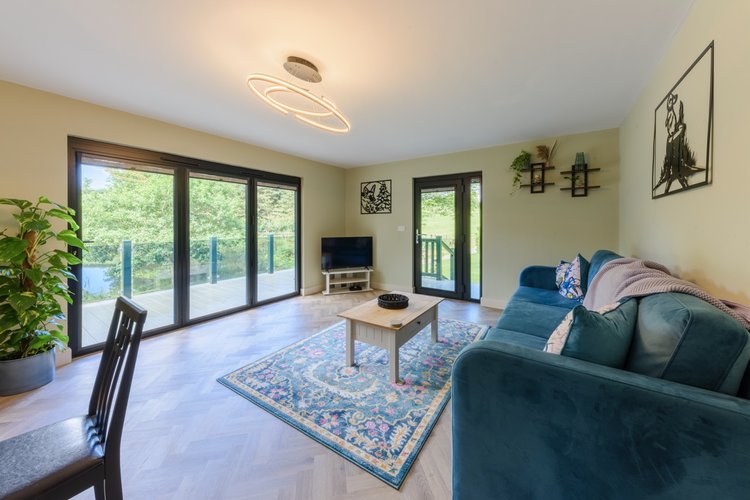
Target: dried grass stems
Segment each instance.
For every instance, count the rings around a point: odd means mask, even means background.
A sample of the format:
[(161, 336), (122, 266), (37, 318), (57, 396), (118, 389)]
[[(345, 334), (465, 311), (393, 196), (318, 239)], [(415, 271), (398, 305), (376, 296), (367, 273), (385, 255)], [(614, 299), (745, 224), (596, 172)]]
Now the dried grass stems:
[(536, 146), (537, 156), (540, 160), (544, 162), (545, 166), (549, 166), (550, 163), (554, 154), (555, 148), (557, 143), (556, 139), (551, 147), (544, 145), (540, 145)]

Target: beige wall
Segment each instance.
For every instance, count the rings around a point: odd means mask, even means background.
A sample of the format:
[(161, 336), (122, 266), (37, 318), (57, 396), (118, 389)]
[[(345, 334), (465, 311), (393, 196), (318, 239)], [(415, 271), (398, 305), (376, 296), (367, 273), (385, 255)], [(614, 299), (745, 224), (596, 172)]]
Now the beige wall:
[[(302, 177), (302, 287), (310, 291), (322, 289), (322, 277), (320, 273), (320, 238), (324, 235), (343, 232), (344, 225), (340, 195), (344, 185), (344, 169), (326, 165), (138, 116), (7, 83), (0, 81), (0, 149), (2, 156), (0, 167), (0, 197), (35, 198), (42, 194), (67, 204), (67, 137), (71, 135), (245, 167)], [(0, 229), (10, 223), (7, 211), (0, 211)]]
[[(696, 0), (691, 11), (667, 52), (620, 129), (621, 184), (620, 209), (620, 249), (622, 253), (658, 261), (668, 266), (675, 274), (694, 282), (720, 297), (750, 304), (750, 234), (748, 220), (750, 204), (750, 169), (748, 144), (750, 107), (750, 38), (747, 31), (747, 21), (750, 17), (750, 2), (743, 0)], [(713, 184), (652, 201), (649, 188), (651, 176), (654, 108), (711, 40), (715, 40)]]
[[(588, 258), (598, 248), (616, 249), (618, 245), (618, 131), (614, 129), (558, 138), (557, 150), (553, 162), (558, 168), (549, 175), (556, 185), (543, 194), (530, 194), (527, 188), (511, 195), (512, 174), (507, 167), (522, 148), (534, 153), (536, 144), (552, 144), (553, 139), (542, 139), (516, 144), (347, 170), (346, 179), (346, 235), (374, 235), (375, 241), (374, 283), (383, 288), (408, 291), (412, 286), (412, 244), (414, 232), (412, 214), (413, 178), (464, 172), (481, 171), (483, 178), (483, 304), (498, 307), (502, 306), (518, 285), (517, 277), (520, 270), (530, 264), (556, 265), (561, 258), (573, 258), (578, 251)], [(570, 193), (558, 190), (566, 183), (559, 171), (569, 169), (578, 151), (584, 151), (591, 166), (603, 168), (601, 172), (592, 174), (592, 180), (604, 188), (591, 191), (587, 198), (571, 198)], [(360, 182), (380, 179), (393, 179), (393, 213), (388, 215), (360, 215), (359, 202)], [(397, 231), (398, 226), (405, 226), (405, 232)]]

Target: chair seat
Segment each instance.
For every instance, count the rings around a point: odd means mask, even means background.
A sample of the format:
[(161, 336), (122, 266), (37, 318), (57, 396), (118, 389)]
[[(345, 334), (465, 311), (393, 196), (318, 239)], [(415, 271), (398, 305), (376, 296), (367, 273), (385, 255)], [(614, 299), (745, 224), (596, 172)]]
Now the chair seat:
[(98, 467), (104, 475), (103, 450), (92, 420), (90, 416), (81, 416), (55, 423), (0, 442), (0, 498), (27, 498), (43, 494), (47, 490), (69, 479), (88, 473), (93, 473)]

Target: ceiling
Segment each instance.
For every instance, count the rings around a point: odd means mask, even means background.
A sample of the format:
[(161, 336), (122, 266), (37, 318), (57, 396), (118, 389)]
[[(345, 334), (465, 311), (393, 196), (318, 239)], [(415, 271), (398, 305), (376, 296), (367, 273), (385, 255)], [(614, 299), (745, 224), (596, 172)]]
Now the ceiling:
[[(3, 0), (0, 10), (0, 79), (168, 122), (334, 165), (353, 167), (619, 126), (665, 51), (692, 4), (692, 0), (278, 0), (257, 1), (221, 0)], [(350, 134), (333, 134), (304, 125), (262, 103), (246, 86), (247, 74), (259, 72), (293, 81), (281, 66), (289, 55), (303, 56), (317, 65), (324, 80), (317, 84), (296, 83), (333, 100), (353, 125)]]

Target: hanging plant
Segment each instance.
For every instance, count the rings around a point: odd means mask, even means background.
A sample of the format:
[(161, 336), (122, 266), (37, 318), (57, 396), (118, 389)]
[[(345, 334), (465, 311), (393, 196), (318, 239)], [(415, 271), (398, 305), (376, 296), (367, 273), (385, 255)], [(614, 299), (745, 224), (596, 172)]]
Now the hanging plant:
[(513, 173), (512, 185), (514, 191), (520, 188), (522, 181), (522, 173), (529, 168), (531, 160), (531, 154), (523, 149), (522, 151), (512, 162), (509, 168)]

